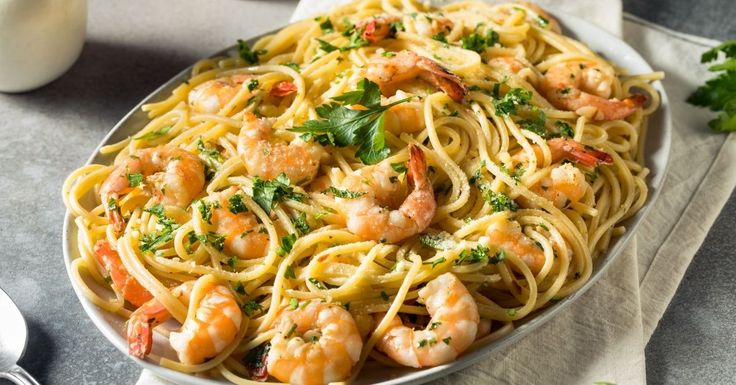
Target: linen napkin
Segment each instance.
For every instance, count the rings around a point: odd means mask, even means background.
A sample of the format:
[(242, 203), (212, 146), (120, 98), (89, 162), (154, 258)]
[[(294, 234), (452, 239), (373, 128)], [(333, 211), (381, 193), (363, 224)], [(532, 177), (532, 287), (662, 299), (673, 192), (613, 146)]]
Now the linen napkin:
[[(664, 85), (670, 99), (673, 123), (672, 148), (667, 177), (661, 194), (633, 240), (594, 286), (574, 303), (528, 337), (497, 353), (489, 355), (485, 361), (434, 382), (438, 384), (529, 384), (533, 383), (568, 384), (590, 384), (601, 381), (620, 384), (646, 384), (644, 348), (676, 290), (691, 260), (736, 184), (736, 136), (713, 134), (705, 127), (711, 113), (684, 103), (686, 96), (709, 75), (699, 61), (699, 54), (718, 42), (668, 30), (623, 13), (620, 0), (589, 1), (579, 0), (539, 0), (540, 5), (579, 16), (622, 37), (642, 55), (654, 69), (667, 72)], [(328, 0), (301, 0), (292, 17), (293, 22), (326, 11), (339, 2)], [(144, 370), (137, 385), (171, 384)]]

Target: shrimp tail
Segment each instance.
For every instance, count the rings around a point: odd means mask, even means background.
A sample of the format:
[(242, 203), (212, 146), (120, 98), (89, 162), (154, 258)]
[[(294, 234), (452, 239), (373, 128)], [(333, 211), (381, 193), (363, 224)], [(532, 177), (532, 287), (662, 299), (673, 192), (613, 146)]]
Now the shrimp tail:
[(426, 173), (427, 167), (425, 155), (419, 146), (412, 144), (409, 147), (409, 160), (407, 170), (407, 180), (413, 188), (422, 188), (417, 184), (427, 183)]
[(610, 154), (603, 151), (592, 148), (570, 139), (556, 138), (548, 142), (551, 147), (560, 149), (566, 156), (564, 157), (588, 167), (594, 167), (603, 164), (608, 165), (613, 164), (613, 159)]
[(434, 192), (431, 182), (427, 176), (427, 165), (425, 156), (422, 150), (417, 146), (413, 144), (409, 146), (409, 153), (410, 153), (407, 170), (407, 181), (413, 190), (401, 206), (399, 210), (415, 222), (419, 233), (428, 227), (432, 220), (436, 211), (436, 204), (434, 198)]
[(425, 58), (425, 60), (420, 60), (417, 62), (417, 66), (426, 71), (419, 76), (423, 79), (448, 94), (453, 101), (460, 103), (467, 94), (468, 92), (467, 88), (460, 77), (452, 73), (435, 62)]
[(297, 86), (293, 82), (287, 81), (282, 81), (277, 83), (272, 87), (270, 91), (270, 95), (276, 97), (284, 97), (292, 94), (297, 91)]
[(99, 262), (109, 274), (113, 283), (120, 291), (125, 299), (132, 304), (136, 306), (141, 306), (152, 298), (152, 295), (132, 276), (128, 272), (123, 265), (119, 255), (112, 247), (108, 241), (100, 240), (95, 245), (94, 250), (96, 258)]
[(127, 339), (129, 347), (129, 354), (140, 359), (145, 358), (150, 353), (152, 345), (152, 328), (149, 322), (142, 321), (140, 322), (128, 322), (127, 331)]

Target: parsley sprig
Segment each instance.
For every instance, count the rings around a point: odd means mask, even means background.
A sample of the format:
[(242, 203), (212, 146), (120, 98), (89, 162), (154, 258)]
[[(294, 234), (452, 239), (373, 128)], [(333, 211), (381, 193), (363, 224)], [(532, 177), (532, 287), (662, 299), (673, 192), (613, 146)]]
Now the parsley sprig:
[[(364, 164), (375, 164), (389, 156), (390, 151), (385, 142), (384, 119), (385, 111), (393, 106), (404, 102), (411, 98), (403, 99), (384, 106), (380, 104), (381, 93), (378, 85), (367, 79), (362, 79), (358, 84), (358, 89), (333, 98), (334, 102), (317, 107), (316, 112), (323, 119), (306, 121), (302, 126), (294, 127), (292, 131), (303, 133), (305, 139), (312, 138), (322, 144), (343, 147), (350, 145), (359, 146), (355, 154)], [(360, 106), (360, 108), (350, 109), (347, 105)]]
[(701, 57), (701, 63), (708, 63), (717, 60), (722, 51), (725, 56), (726, 61), (711, 66), (707, 69), (712, 72), (721, 72), (718, 76), (707, 81), (688, 97), (687, 102), (697, 106), (708, 107), (713, 111), (720, 112), (715, 119), (711, 120), (708, 124), (711, 129), (718, 132), (736, 132), (736, 40), (730, 40), (705, 52)]
[(304, 195), (294, 191), (294, 187), (290, 185), (290, 179), (282, 172), (274, 180), (265, 180), (258, 177), (253, 177), (253, 199), (265, 212), (270, 214), (271, 210), (277, 203), (287, 199), (295, 200), (300, 202), (304, 199)]

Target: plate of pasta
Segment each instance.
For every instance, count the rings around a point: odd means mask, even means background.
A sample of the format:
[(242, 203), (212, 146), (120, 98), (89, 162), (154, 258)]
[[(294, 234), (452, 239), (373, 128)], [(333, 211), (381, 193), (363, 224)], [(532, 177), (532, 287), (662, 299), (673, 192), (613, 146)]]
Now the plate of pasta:
[(581, 19), (526, 4), (450, 3), (439, 8), (413, 1), (357, 0), (325, 14), (237, 44), (196, 63), (153, 92), (116, 125), (85, 164), (70, 175), (62, 187), (65, 205), (64, 250), (68, 274), (85, 310), (107, 339), (145, 368), (180, 384), (256, 383), (321, 384), (343, 382), (397, 384), (425, 382), (474, 364), (493, 351), (518, 341), (585, 292), (629, 240), (662, 186), (668, 158), (671, 128), (662, 72), (655, 72), (628, 44)]

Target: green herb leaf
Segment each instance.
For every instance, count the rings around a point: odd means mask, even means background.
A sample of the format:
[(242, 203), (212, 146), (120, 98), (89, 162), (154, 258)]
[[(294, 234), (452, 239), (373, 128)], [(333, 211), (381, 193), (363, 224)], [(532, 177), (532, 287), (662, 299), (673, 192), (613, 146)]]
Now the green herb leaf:
[(494, 98), (493, 103), (496, 111), (496, 115), (501, 116), (506, 115), (515, 114), (518, 106), (529, 105), (532, 95), (531, 91), (521, 88), (513, 88), (500, 99)]
[(499, 250), (499, 252), (489, 259), (489, 263), (493, 264), (497, 264), (501, 262), (506, 259), (506, 254), (504, 250)]
[(452, 235), (444, 231), (436, 233), (421, 234), (419, 237), (421, 243), (436, 250), (447, 250), (452, 248), (456, 245), (456, 241), (453, 239)]
[(314, 278), (311, 277), (307, 280), (320, 290), (324, 290), (326, 289), (324, 285), (318, 280)]
[(290, 199), (302, 202), (305, 195), (293, 191), (295, 190), (290, 184), (290, 180), (283, 172), (273, 180), (265, 180), (258, 177), (253, 177), (253, 199), (266, 213), (270, 213), (272, 208), (278, 203), (286, 199)]
[(439, 41), (446, 44), (448, 43), (446, 36), (444, 32), (440, 32), (432, 36), (432, 39)]
[(294, 225), (298, 231), (301, 235), (307, 234), (310, 230), (310, 226), (307, 220), (306, 215), (304, 212), (300, 212), (298, 216), (294, 218), (293, 219)]
[(284, 277), (288, 279), (294, 279), (296, 278), (295, 273), (292, 267), (288, 265), (284, 274)]
[(290, 303), (289, 305), (291, 309), (294, 309), (298, 308), (299, 303), (297, 299), (296, 298), (292, 298), (290, 299)]
[(342, 190), (337, 188), (331, 185), (329, 188), (323, 191), (323, 193), (330, 193), (339, 198), (348, 199), (355, 199), (362, 196), (366, 194), (366, 192), (360, 191), (356, 191)]
[(388, 294), (384, 291), (382, 290), (380, 293), (381, 298), (384, 302), (388, 302), (390, 298)]
[(488, 29), (485, 36), (483, 36), (476, 32), (474, 32), (465, 37), (461, 38), (461, 44), (462, 48), (474, 51), (480, 53), (484, 52), (487, 47), (492, 47), (499, 42), (499, 37), (498, 33), (491, 29)]
[(297, 72), (300, 72), (300, 68), (299, 64), (293, 62), (289, 62), (291, 63), (287, 63), (283, 65), (291, 68)]
[(484, 188), (483, 193), (483, 199), (487, 202), (492, 206), (494, 212), (499, 212), (507, 210), (514, 212), (518, 210), (519, 206), (515, 201), (505, 194), (500, 192), (495, 192), (488, 188)]
[(260, 303), (259, 303), (255, 301), (251, 300), (242, 305), (242, 309), (246, 314), (246, 315), (250, 317), (255, 313), (260, 311), (263, 309)]
[(707, 123), (711, 129), (718, 132), (736, 132), (736, 40), (730, 40), (705, 52), (700, 59), (702, 63), (710, 62), (718, 59), (720, 51), (724, 53), (726, 61), (712, 66), (708, 69), (713, 72), (721, 72), (718, 76), (707, 81), (688, 97), (687, 102), (697, 106), (708, 107), (713, 111), (720, 112), (715, 118)]
[(408, 170), (407, 169), (406, 163), (402, 162), (397, 162), (399, 163), (391, 163), (390, 165), (392, 169), (398, 173), (404, 173)]
[(281, 245), (278, 251), (278, 254), (282, 256), (286, 255), (292, 251), (293, 245), (297, 238), (297, 235), (292, 233), (281, 237)]
[(259, 63), (259, 56), (267, 53), (267, 50), (258, 50), (254, 51), (250, 48), (246, 42), (242, 40), (238, 40), (238, 52), (240, 57), (250, 64), (255, 64)]
[(140, 186), (143, 180), (143, 175), (140, 173), (126, 173), (126, 177), (128, 181), (130, 187), (136, 187)]
[[(324, 145), (343, 147), (350, 145), (357, 145), (358, 149), (355, 154), (364, 164), (375, 164), (389, 156), (390, 150), (385, 143), (384, 120), (384, 112), (392, 106), (405, 102), (409, 98), (400, 100), (385, 106), (380, 105), (380, 90), (377, 84), (367, 79), (363, 79), (359, 82), (357, 90), (346, 93), (333, 99), (344, 104), (334, 103), (324, 105), (317, 107), (316, 111), (321, 120), (308, 120), (301, 126), (292, 128), (293, 131), (307, 134), (306, 138), (312, 138)], [(345, 106), (349, 104), (361, 104), (366, 109), (350, 109)]]
[(249, 91), (252, 91), (258, 88), (259, 86), (259, 81), (256, 79), (252, 79), (247, 83), (247, 87)]
[(334, 32), (334, 27), (330, 19), (326, 17), (325, 16), (325, 20), (320, 23), (319, 26), (323, 33), (329, 33)]
[(134, 138), (134, 140), (143, 140), (150, 141), (156, 139), (165, 135), (172, 129), (172, 126), (167, 126), (157, 130), (151, 131), (147, 133)]
[(489, 261), (489, 248), (488, 248), (480, 244), (470, 250), (464, 250), (460, 253), (459, 258), (454, 261), (455, 265), (460, 265), (467, 261), (470, 264)]
[(560, 131), (558, 135), (562, 137), (566, 137), (570, 138), (574, 137), (574, 132), (571, 126), (567, 123), (563, 121), (557, 121), (555, 122), (555, 126), (560, 129)]
[(233, 195), (228, 199), (228, 208), (231, 213), (237, 214), (249, 211), (243, 201), (243, 195), (237, 193)]

